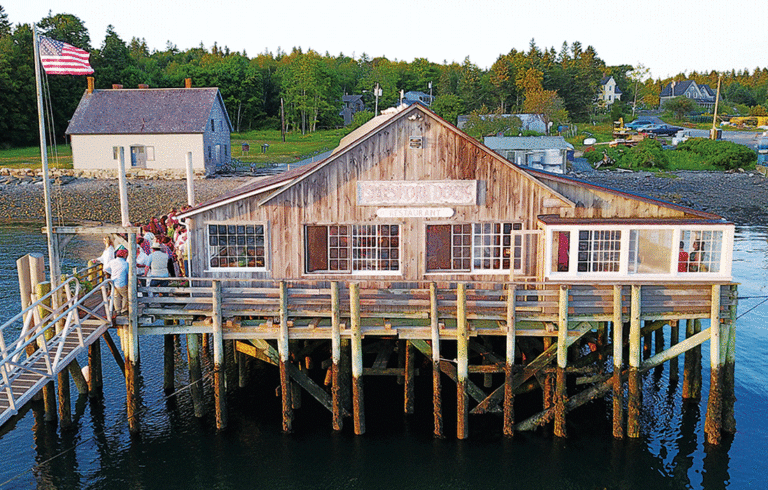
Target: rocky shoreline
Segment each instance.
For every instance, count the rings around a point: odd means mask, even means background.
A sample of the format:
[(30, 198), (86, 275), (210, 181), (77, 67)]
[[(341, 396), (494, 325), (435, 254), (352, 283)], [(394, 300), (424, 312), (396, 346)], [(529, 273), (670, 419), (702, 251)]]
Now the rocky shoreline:
[[(735, 173), (683, 171), (663, 174), (639, 172), (597, 171), (572, 175), (582, 180), (624, 191), (645, 195), (719, 215), (739, 225), (768, 225), (768, 179), (754, 172)], [(113, 179), (68, 178), (52, 188), (54, 217), (62, 216), (65, 223), (92, 221), (114, 223), (120, 222), (118, 181)], [(178, 208), (186, 203), (186, 182), (182, 180), (128, 180), (129, 210), (132, 221), (145, 222), (151, 217), (166, 214), (173, 206)], [(30, 179), (25, 183), (0, 183), (0, 224), (44, 222), (43, 185), (39, 179)], [(196, 202), (204, 202), (245, 184), (252, 177), (220, 177), (195, 180)]]

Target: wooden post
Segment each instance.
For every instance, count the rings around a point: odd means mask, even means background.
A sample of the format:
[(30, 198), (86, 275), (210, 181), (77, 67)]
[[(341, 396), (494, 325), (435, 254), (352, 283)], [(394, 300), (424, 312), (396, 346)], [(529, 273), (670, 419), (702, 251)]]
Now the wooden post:
[(222, 305), (221, 282), (218, 280), (212, 280), (212, 292), (213, 300), (212, 309), (213, 331), (212, 338), (213, 342), (214, 378), (214, 388), (215, 410), (216, 423), (217, 429), (222, 430), (226, 428), (228, 422), (228, 418), (226, 402), (226, 389), (224, 355), (223, 328), (222, 317)]
[(58, 373), (58, 401), (60, 428), (64, 429), (71, 427), (72, 423), (71, 410), (70, 387), (70, 378), (68, 370), (65, 368)]
[(128, 414), (129, 430), (130, 434), (138, 434), (140, 428), (139, 423), (138, 379), (140, 358), (138, 332), (138, 306), (136, 264), (136, 233), (128, 233), (128, 263), (129, 267), (128, 282), (128, 325), (125, 331), (124, 341), (126, 346), (125, 357), (126, 391), (126, 402)]
[(281, 388), (282, 410), (282, 431), (288, 433), (292, 431), (293, 410), (292, 407), (292, 390), (288, 370), (288, 364), (290, 361), (288, 319), (288, 309), (287, 287), (285, 281), (280, 281), (279, 286), (279, 309), (280, 321), (278, 343), (278, 348), (280, 361), (279, 365)]
[[(684, 361), (684, 373), (682, 399), (686, 400), (696, 401), (701, 399), (701, 347), (698, 346), (686, 351)], [(688, 319), (686, 327), (686, 338), (690, 337), (701, 331), (700, 319), (692, 320)]]
[(98, 338), (89, 346), (88, 355), (89, 376), (88, 381), (88, 393), (90, 398), (101, 396), (103, 385), (102, 364), (100, 338)]
[(236, 353), (238, 370), (238, 387), (243, 388), (247, 386), (248, 378), (248, 373), (247, 358), (245, 354), (241, 352), (237, 351)]
[(640, 395), (641, 391), (639, 370), (641, 358), (641, 286), (637, 285), (631, 285), (630, 327), (629, 368), (629, 390), (627, 432), (628, 437), (637, 439), (640, 435), (640, 428), (639, 424), (641, 405)]
[[(125, 172), (125, 147), (121, 146), (119, 148), (119, 157), (118, 164), (119, 168), (118, 175), (119, 191), (120, 203), (121, 221), (123, 227), (130, 227), (128, 200), (127, 182)], [(136, 241), (134, 237), (134, 245)]]
[(186, 177), (187, 199), (187, 204), (190, 206), (195, 206), (194, 180), (194, 174), (193, 165), (192, 152), (187, 152), (186, 159)]
[(414, 414), (415, 379), (415, 356), (414, 347), (408, 339), (405, 343), (405, 369), (404, 392), (404, 412), (407, 414)]
[(440, 374), (440, 344), (439, 319), (436, 284), (430, 282), (430, 321), (432, 348), (433, 407), (434, 425), (434, 437), (439, 438), (444, 438), (442, 411), (441, 383)]
[[(57, 419), (57, 412), (55, 384), (52, 380), (43, 387), (43, 395), (45, 410), (44, 420), (47, 422), (55, 422)], [(36, 297), (32, 300), (37, 301), (51, 291), (51, 282), (43, 281), (36, 284)], [(50, 308), (50, 301), (47, 300), (37, 307), (37, 313), (41, 319), (49, 314), (48, 308)], [(45, 333), (42, 339), (38, 338), (38, 342), (50, 340), (53, 336), (54, 332), (49, 328)], [(33, 277), (36, 275), (33, 270)], [(42, 323), (40, 328), (43, 328)]]
[(173, 334), (167, 334), (163, 336), (164, 338), (164, 354), (163, 389), (166, 394), (170, 394), (174, 392), (175, 388), (175, 342)]
[(559, 294), (558, 329), (557, 360), (557, 368), (555, 408), (554, 435), (558, 437), (567, 437), (566, 423), (565, 418), (565, 407), (566, 389), (565, 370), (567, 366), (567, 348), (568, 326), (568, 286), (561, 284)]
[(359, 284), (355, 283), (350, 283), (350, 318), (352, 333), (351, 331), (352, 383), (353, 405), (354, 433), (361, 436), (365, 431), (364, 400), (363, 385), (362, 335), (360, 309)]
[[(670, 320), (670, 348), (674, 347), (679, 341), (679, 320)], [(678, 358), (676, 357), (670, 361), (669, 378), (670, 383), (677, 383), (679, 379), (679, 367)]]
[(331, 285), (332, 335), (331, 338), (332, 360), (332, 386), (331, 390), (332, 398), (332, 422), (333, 430), (338, 431), (342, 430), (343, 426), (342, 407), (340, 377), (341, 346), (340, 323), (340, 309), (339, 286), (338, 282), (333, 281)]
[(506, 361), (505, 370), (504, 393), (503, 432), (504, 436), (511, 437), (514, 435), (514, 394), (512, 385), (512, 381), (515, 357), (516, 327), (516, 317), (515, 313), (516, 295), (516, 285), (510, 282), (507, 293), (506, 342)]
[(466, 295), (465, 284), (459, 283), (457, 286), (457, 330), (456, 334), (457, 340), (457, 438), (462, 440), (468, 438), (468, 425), (469, 403), (466, 389), (468, 376), (468, 351), (469, 337), (466, 308)]
[(730, 294), (729, 319), (726, 330), (728, 337), (725, 352), (725, 362), (723, 368), (723, 430), (732, 434), (736, 432), (736, 424), (734, 407), (736, 399), (735, 396), (735, 350), (737, 309), (738, 287), (735, 285), (730, 285)]
[[(658, 354), (664, 351), (664, 336), (663, 325), (654, 331), (654, 354)], [(663, 320), (661, 323), (665, 323)]]
[(190, 390), (193, 403), (195, 417), (202, 418), (205, 414), (203, 402), (203, 397), (202, 370), (200, 352), (200, 334), (186, 334)]
[(613, 437), (621, 440), (624, 436), (623, 421), (623, 388), (622, 377), (623, 355), (623, 329), (622, 306), (622, 286), (615, 285), (613, 291), (613, 381)]
[[(642, 359), (646, 359), (650, 357), (652, 352), (651, 346), (652, 340), (652, 332), (649, 332), (643, 336), (642, 349)], [(645, 325), (649, 327), (652, 322), (646, 321)]]
[(722, 419), (722, 376), (720, 356), (721, 340), (720, 307), (720, 285), (712, 285), (711, 292), (710, 335), (710, 386), (705, 423), (706, 440), (710, 444), (716, 445), (721, 443)]

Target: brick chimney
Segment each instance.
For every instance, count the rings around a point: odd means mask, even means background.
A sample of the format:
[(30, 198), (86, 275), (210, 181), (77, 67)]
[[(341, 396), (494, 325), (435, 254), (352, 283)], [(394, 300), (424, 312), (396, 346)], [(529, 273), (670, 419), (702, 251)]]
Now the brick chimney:
[(192, 88), (192, 79), (190, 78), (185, 78), (185, 88)]
[(138, 89), (149, 89), (149, 85), (147, 84), (138, 84)]
[(112, 87), (112, 89), (116, 90), (121, 89), (123, 89), (123, 85), (121, 84), (113, 84)]
[(95, 78), (93, 77), (87, 77), (87, 92), (88, 94), (92, 94), (94, 90), (95, 86)]

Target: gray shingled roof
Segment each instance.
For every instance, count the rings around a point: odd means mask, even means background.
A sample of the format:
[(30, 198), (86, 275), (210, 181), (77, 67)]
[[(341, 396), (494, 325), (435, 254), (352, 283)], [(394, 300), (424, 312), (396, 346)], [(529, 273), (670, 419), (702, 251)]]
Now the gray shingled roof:
[[(217, 99), (223, 104), (218, 88), (174, 88), (172, 89), (124, 89), (98, 90), (84, 94), (67, 128), (66, 134), (126, 134), (149, 133), (204, 133), (213, 105)], [(227, 121), (231, 131), (231, 122)]]
[(547, 150), (551, 149), (566, 150), (572, 150), (573, 146), (567, 142), (560, 136), (540, 137), (484, 137), (484, 144), (493, 150)]

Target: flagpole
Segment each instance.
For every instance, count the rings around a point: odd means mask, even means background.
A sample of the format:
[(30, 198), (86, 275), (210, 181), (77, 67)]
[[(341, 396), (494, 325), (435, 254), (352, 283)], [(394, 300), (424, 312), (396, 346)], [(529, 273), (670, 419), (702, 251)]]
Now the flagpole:
[(47, 154), (47, 146), (45, 130), (43, 98), (40, 61), (39, 42), (36, 27), (33, 23), (33, 34), (35, 73), (38, 108), (39, 129), (41, 156), (43, 175), (43, 183), (46, 219), (46, 230), (49, 261), (49, 269), (51, 288), (55, 289), (58, 285), (60, 275), (60, 271), (58, 249), (58, 242), (53, 234), (51, 196), (51, 187), (49, 179), (49, 172)]

